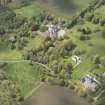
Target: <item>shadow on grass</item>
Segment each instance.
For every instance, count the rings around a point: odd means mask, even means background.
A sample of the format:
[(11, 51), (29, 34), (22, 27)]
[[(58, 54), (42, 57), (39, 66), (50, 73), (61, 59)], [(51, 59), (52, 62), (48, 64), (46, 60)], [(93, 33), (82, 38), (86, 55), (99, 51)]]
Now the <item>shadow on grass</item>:
[(75, 11), (78, 7), (73, 1), (74, 0), (53, 0), (53, 4), (58, 7), (63, 11), (68, 12), (66, 13), (71, 13)]

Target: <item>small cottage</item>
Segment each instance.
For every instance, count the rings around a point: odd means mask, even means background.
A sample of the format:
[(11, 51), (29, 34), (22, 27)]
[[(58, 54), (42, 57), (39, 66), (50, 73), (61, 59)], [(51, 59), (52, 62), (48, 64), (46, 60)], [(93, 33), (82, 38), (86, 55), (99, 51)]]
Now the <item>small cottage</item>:
[(72, 58), (72, 59), (76, 64), (80, 64), (81, 62), (81, 58), (78, 56), (74, 55)]
[(86, 76), (82, 78), (81, 77), (81, 82), (85, 88), (89, 90), (95, 92), (98, 88), (99, 90), (99, 88), (101, 84), (96, 78), (89, 75)]
[(56, 37), (54, 38), (59, 37), (63, 37), (66, 33), (66, 31), (62, 29), (60, 25), (49, 25), (48, 30), (48, 36), (51, 38), (53, 38)]

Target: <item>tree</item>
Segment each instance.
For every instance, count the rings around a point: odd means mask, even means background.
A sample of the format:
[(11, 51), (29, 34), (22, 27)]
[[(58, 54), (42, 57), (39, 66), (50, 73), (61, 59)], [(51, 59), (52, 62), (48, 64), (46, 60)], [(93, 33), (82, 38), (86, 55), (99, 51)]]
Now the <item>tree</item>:
[(21, 50), (25, 47), (27, 42), (23, 36), (22, 38), (18, 39), (16, 43), (16, 49), (17, 47), (20, 51)]
[(71, 51), (77, 46), (70, 40), (64, 40), (60, 46), (58, 46), (59, 48), (58, 47), (58, 51), (62, 56), (66, 56), (70, 54), (70, 50)]
[(84, 40), (90, 40), (90, 36), (88, 35), (82, 35), (80, 36), (80, 40), (86, 41)]
[(105, 67), (105, 57), (101, 57), (100, 60), (100, 64)]
[(0, 87), (0, 105), (20, 105), (20, 104), (23, 100), (22, 95), (21, 97), (20, 92), (12, 81), (8, 80), (7, 74), (6, 74), (5, 70), (1, 69), (0, 70), (0, 84), (1, 82)]
[(92, 20), (93, 23), (95, 24), (99, 24), (99, 17), (95, 16), (94, 17)]
[(72, 20), (66, 23), (65, 26), (66, 27), (69, 29), (73, 27), (74, 25), (78, 23), (77, 21), (78, 17), (73, 17)]
[(78, 31), (83, 33), (84, 34), (91, 34), (91, 32), (90, 28), (86, 27), (81, 27), (83, 28), (78, 28)]
[(49, 48), (54, 46), (52, 41), (44, 41), (43, 46), (44, 53), (45, 52), (47, 52)]
[(105, 31), (104, 29), (101, 33), (103, 38), (105, 38)]
[(5, 30), (1, 25), (0, 30), (0, 36), (4, 34), (5, 34)]
[(7, 6), (8, 3), (12, 1), (10, 0), (0, 0), (0, 5), (5, 6), (3, 7)]
[(100, 56), (98, 55), (97, 54), (94, 58), (94, 63), (96, 64), (100, 64)]
[(88, 21), (92, 21), (92, 20), (94, 16), (94, 14), (92, 13), (88, 13), (86, 14), (85, 15), (85, 19)]
[(100, 18), (102, 19), (99, 20), (99, 24), (102, 26), (104, 26), (105, 24), (105, 19)]

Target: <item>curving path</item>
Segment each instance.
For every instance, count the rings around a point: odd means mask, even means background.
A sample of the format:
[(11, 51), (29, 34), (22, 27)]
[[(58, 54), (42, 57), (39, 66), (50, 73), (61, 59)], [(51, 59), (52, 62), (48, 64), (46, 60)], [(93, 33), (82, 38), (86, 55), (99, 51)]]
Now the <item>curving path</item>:
[(25, 62), (29, 62), (29, 60), (0, 60), (0, 63), (18, 63)]

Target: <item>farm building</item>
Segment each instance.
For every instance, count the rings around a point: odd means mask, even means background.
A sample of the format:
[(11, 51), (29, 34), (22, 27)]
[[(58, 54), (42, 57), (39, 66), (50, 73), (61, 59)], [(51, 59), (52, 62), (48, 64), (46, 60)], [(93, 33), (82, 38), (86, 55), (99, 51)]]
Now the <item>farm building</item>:
[(96, 78), (89, 75), (86, 76), (82, 78), (81, 77), (81, 82), (85, 88), (89, 90), (94, 92), (95, 90), (96, 92), (97, 88), (98, 90), (101, 84)]
[(81, 62), (81, 58), (78, 56), (74, 55), (72, 58), (72, 59), (76, 64), (80, 64)]
[(63, 37), (66, 33), (66, 31), (62, 29), (60, 25), (49, 25), (48, 30), (48, 36), (52, 38), (61, 37)]

